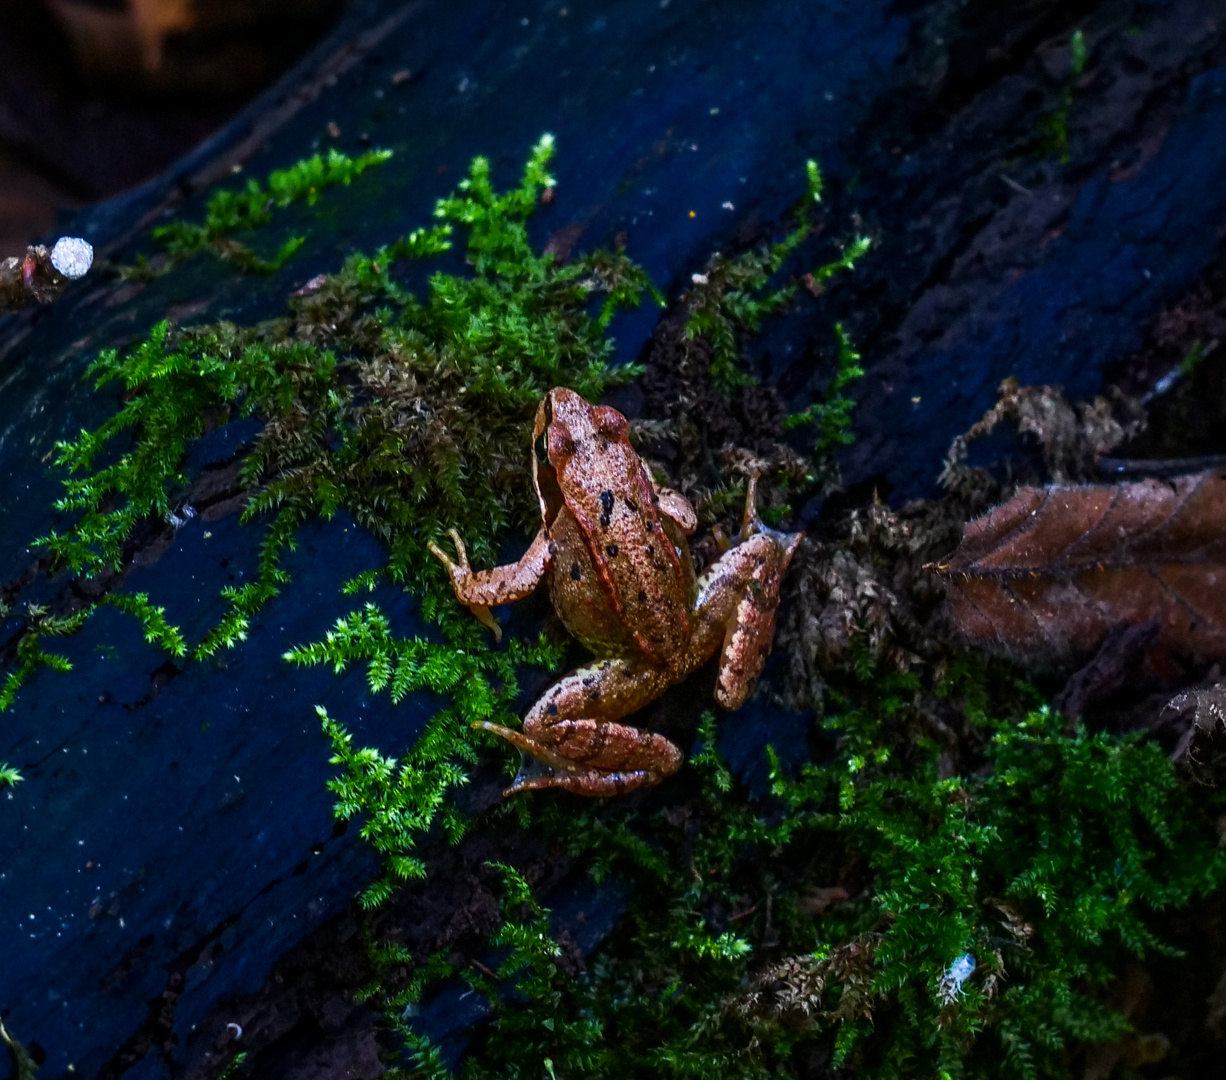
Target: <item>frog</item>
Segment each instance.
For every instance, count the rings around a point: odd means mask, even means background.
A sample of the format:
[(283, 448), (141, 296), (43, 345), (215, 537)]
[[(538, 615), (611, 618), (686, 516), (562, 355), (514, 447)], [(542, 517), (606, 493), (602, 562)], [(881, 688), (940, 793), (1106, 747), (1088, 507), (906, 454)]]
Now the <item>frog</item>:
[(657, 482), (630, 443), (628, 419), (612, 406), (591, 404), (575, 391), (557, 386), (541, 399), (533, 424), (531, 466), (540, 515), (538, 531), (519, 561), (487, 570), (472, 570), (464, 543), (455, 529), (449, 531), (454, 557), (432, 541), (428, 549), (445, 566), (457, 599), (500, 639), (500, 628), (489, 609), (524, 598), (544, 580), (560, 622), (593, 654), (593, 660), (564, 676), (534, 702), (518, 731), (484, 719), (471, 725), (500, 737), (521, 750), (523, 765), (504, 795), (556, 787), (583, 796), (612, 796), (657, 784), (678, 771), (685, 757), (680, 749), (664, 736), (624, 721), (719, 654), (714, 699), (727, 711), (738, 709), (754, 690), (772, 645), (782, 578), (804, 534), (772, 530), (757, 515), (758, 476), (749, 478), (740, 532), (702, 573), (697, 575), (687, 542), (699, 523), (694, 507), (684, 495)]

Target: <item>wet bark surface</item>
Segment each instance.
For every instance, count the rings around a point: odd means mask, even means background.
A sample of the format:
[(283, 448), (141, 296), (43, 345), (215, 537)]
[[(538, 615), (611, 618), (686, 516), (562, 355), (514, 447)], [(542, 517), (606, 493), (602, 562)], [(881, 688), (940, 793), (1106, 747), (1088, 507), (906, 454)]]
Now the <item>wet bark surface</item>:
[[(869, 368), (844, 469), (854, 493), (875, 487), (897, 500), (931, 489), (947, 444), (990, 406), (1001, 378), (1064, 384), (1073, 396), (1098, 392), (1109, 366), (1162, 355), (1154, 320), (1204, 289), (1206, 320), (1215, 309), (1226, 219), (1226, 18), (1214, 0), (829, 4), (625, 0), (618, 4), (373, 2), (354, 4), (331, 37), (220, 135), (144, 189), (84, 212), (74, 228), (115, 260), (128, 260), (168, 207), (198, 218), (209, 187), (236, 169), (260, 177), (319, 148), (393, 147), (396, 158), (310, 212), (289, 211), (268, 229), (269, 250), (312, 221), (301, 255), (271, 277), (236, 281), (216, 259), (142, 286), (89, 277), (53, 307), (0, 320), (0, 594), (8, 601), (72, 604), (63, 579), (47, 579), (27, 542), (52, 527), (59, 482), (43, 463), (54, 441), (98, 424), (115, 408), (115, 393), (93, 396), (79, 375), (98, 349), (130, 341), (158, 319), (252, 321), (281, 312), (286, 295), (357, 247), (368, 251), (423, 223), (475, 154), (486, 154), (504, 185), (542, 130), (556, 134), (558, 195), (530, 224), (535, 238), (581, 248), (623, 242), (673, 296), (714, 250), (733, 251), (770, 233), (802, 191), (804, 158), (818, 157), (828, 174), (827, 235), (873, 234), (875, 251), (815, 309), (788, 311), (751, 345), (765, 382), (785, 407), (805, 405), (833, 373), (832, 315), (852, 330)], [(6, 930), (0, 1017), (41, 1058), (46, 1077), (211, 1077), (241, 1046), (262, 1076), (376, 1076), (381, 1022), (351, 996), (369, 976), (355, 895), (374, 876), (375, 858), (355, 834), (332, 824), (327, 747), (312, 710), (321, 703), (364, 743), (394, 754), (414, 739), (434, 705), (423, 697), (395, 707), (369, 693), (362, 673), (289, 668), (280, 658), (350, 609), (339, 583), (382, 561), (375, 541), (342, 519), (308, 526), (288, 564), (295, 584), (261, 614), (248, 641), (221, 661), (169, 668), (129, 619), (104, 609), (60, 649), (77, 665), (70, 675), (41, 670), (0, 720), (0, 756), (28, 778), (0, 799), (0, 922)], [(612, 930), (625, 896), (569, 880), (567, 862), (534, 837), (509, 830), (451, 847), (427, 839), (431, 875), (376, 918), (422, 956), (441, 948), (477, 962), (498, 913), (490, 857), (521, 864), (582, 954)], [(223, 473), (249, 433), (225, 427), (193, 447), (189, 471), (207, 476), (215, 513), (176, 532), (152, 529), (125, 578), (197, 639), (221, 614), (219, 590), (253, 572), (260, 533), (239, 527)], [(724, 720), (721, 750), (752, 782), (763, 743), (803, 756), (805, 721), (757, 701)], [(421, 1024), (458, 1047), (481, 1004), (445, 991)], [(683, 746), (702, 686), (670, 693), (650, 711)], [(650, 356), (658, 313), (646, 309), (614, 327), (624, 357)], [(405, 634), (425, 629), (410, 599), (387, 588), (374, 596)], [(663, 377), (618, 402), (649, 415), (668, 412)], [(501, 779), (491, 766), (463, 795), (472, 810), (495, 803)], [(1080, 77), (1069, 73), (1069, 37), (1082, 27), (1089, 59)], [(748, 429), (774, 398), (720, 420)], [(0, 646), (16, 632), (13, 617), (0, 624)]]

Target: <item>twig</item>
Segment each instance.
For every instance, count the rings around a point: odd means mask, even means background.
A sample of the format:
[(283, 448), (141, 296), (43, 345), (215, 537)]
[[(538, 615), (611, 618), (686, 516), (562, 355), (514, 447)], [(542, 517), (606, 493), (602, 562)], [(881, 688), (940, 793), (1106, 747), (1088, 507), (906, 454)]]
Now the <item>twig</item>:
[(1108, 457), (1099, 458), (1096, 464), (1100, 470), (1112, 476), (1149, 476), (1157, 478), (1191, 474), (1226, 467), (1226, 453), (1192, 458), (1174, 459), (1131, 459)]
[(501, 982), (502, 978), (498, 974), (476, 959), (469, 959), (469, 965), (496, 982)]

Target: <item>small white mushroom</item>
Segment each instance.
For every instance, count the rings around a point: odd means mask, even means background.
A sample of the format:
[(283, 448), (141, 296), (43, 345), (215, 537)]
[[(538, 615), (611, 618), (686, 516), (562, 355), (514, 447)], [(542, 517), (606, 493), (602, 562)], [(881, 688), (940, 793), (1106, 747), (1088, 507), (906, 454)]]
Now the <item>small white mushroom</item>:
[(93, 259), (93, 249), (91, 244), (82, 238), (74, 237), (61, 237), (55, 244), (51, 252), (50, 259), (55, 270), (64, 277), (73, 280), (80, 278), (90, 269)]

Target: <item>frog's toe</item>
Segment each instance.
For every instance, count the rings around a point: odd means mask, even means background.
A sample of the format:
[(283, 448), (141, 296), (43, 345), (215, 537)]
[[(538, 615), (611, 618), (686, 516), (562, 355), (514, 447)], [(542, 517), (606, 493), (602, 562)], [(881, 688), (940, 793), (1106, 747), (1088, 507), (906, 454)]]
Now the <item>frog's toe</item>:
[(447, 531), (455, 547), (458, 563), (466, 573), (471, 573), (466, 547), (459, 534), (455, 528), (452, 528)]
[(565, 771), (572, 766), (569, 761), (546, 747), (540, 745), (520, 731), (482, 720), (473, 722), (469, 725), (475, 730), (484, 730), (496, 735), (514, 745), (525, 759), (531, 758), (560, 771)]

